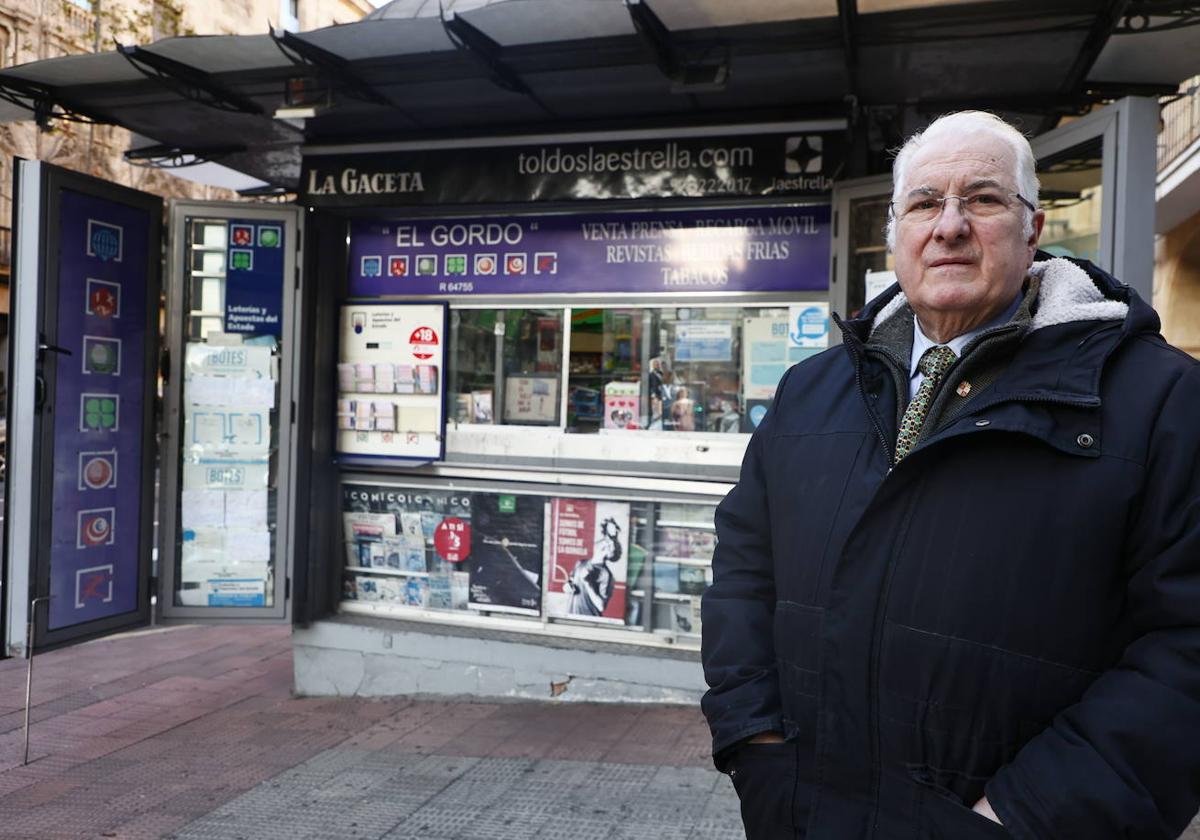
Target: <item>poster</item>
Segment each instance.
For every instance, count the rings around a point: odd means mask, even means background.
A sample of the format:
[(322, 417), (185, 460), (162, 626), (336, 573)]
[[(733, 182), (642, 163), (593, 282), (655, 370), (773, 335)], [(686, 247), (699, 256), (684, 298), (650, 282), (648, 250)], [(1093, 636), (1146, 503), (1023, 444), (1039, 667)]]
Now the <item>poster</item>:
[(281, 312), (282, 308), (285, 248), (283, 223), (277, 220), (263, 221), (231, 219), (229, 223), (229, 232), (226, 263), (224, 329), (225, 333), (282, 336)]
[(677, 323), (675, 330), (675, 359), (676, 363), (691, 362), (728, 362), (732, 360), (733, 335), (732, 323), (727, 322), (717, 322), (699, 321)]
[[(780, 311), (775, 314), (766, 314), (744, 317), (741, 348), (742, 356), (742, 402), (747, 415), (754, 404), (762, 402), (769, 404), (783, 376), (792, 365), (820, 352), (824, 347), (805, 347), (794, 344), (789, 337), (789, 320), (786, 312)], [(750, 430), (743, 427), (743, 431), (752, 431), (761, 419), (761, 414), (752, 422)]]
[(414, 220), (402, 222), (353, 222), (351, 226), (349, 291), (353, 296), (557, 294), (623, 292), (726, 292), (827, 290), (832, 229), (828, 204), (790, 207), (513, 216)]
[(559, 401), (558, 376), (508, 376), (505, 381), (504, 419), (507, 424), (557, 424)]
[(626, 598), (630, 517), (630, 504), (597, 500), (553, 499), (550, 504), (547, 570), (546, 613), (552, 616), (609, 623), (624, 624)]
[(47, 355), (46, 365), (55, 365), (53, 513), (50, 541), (49, 630), (137, 611), (143, 517), (151, 514), (142, 510), (143, 442), (150, 430), (144, 429), (146, 388), (147, 272), (148, 248), (159, 249), (159, 242), (148, 242), (152, 222), (146, 210), (64, 188), (61, 193), (58, 278), (49, 278), (57, 297), (56, 343), (71, 352)]
[(789, 306), (789, 324), (788, 331), (789, 347), (827, 349), (829, 340), (830, 316), (828, 302), (813, 302)]
[(618, 429), (635, 430), (639, 428), (640, 406), (640, 382), (613, 381), (604, 385), (603, 429)]
[(420, 461), (441, 460), (444, 450), (444, 368), (447, 314), (445, 304), (382, 304), (350, 303), (341, 308), (341, 332), (337, 371), (337, 399), (336, 404), (337, 452), (343, 461), (416, 460)]
[(544, 497), (512, 494), (478, 493), (472, 495), (472, 548), (469, 563), (469, 606), (474, 609), (535, 615), (540, 614), (544, 555)]

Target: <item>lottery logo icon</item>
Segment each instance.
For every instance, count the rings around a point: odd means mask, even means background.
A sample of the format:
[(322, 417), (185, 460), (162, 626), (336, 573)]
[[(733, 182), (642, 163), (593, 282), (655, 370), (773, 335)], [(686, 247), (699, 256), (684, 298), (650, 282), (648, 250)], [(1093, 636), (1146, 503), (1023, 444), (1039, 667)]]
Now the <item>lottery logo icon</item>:
[(112, 564), (107, 564), (77, 570), (75, 578), (75, 608), (80, 609), (85, 607), (89, 601), (98, 601), (102, 603), (110, 603), (113, 599), (113, 586), (114, 568)]
[(416, 259), (416, 274), (419, 276), (434, 276), (437, 272), (437, 259), (436, 255), (419, 255)]
[(253, 270), (253, 251), (248, 249), (240, 249), (232, 248), (229, 253), (229, 268), (232, 270), (242, 270), (246, 271)]
[(389, 259), (389, 276), (396, 277), (404, 277), (409, 275), (409, 260), (407, 256), (391, 256)]
[(89, 451), (81, 452), (79, 456), (79, 467), (78, 490), (100, 490), (113, 488), (117, 487), (117, 453), (115, 449), (103, 451)]
[(109, 507), (87, 510), (80, 510), (77, 516), (77, 548), (82, 549), (115, 544), (115, 508)]
[(266, 248), (276, 248), (281, 246), (282, 240), (281, 228), (277, 226), (260, 226), (258, 229), (258, 246)]
[(361, 274), (365, 277), (377, 277), (381, 276), (382, 270), (382, 256), (364, 256), (361, 260)]
[(453, 254), (444, 256), (444, 272), (447, 276), (466, 275), (467, 271), (467, 256), (463, 254)]
[(539, 252), (535, 254), (535, 261), (534, 266), (535, 274), (557, 274), (558, 262), (558, 257), (557, 252)]
[(247, 225), (231, 225), (230, 240), (233, 245), (243, 247), (247, 247), (252, 245), (254, 236), (253, 231), (253, 226)]
[(506, 275), (524, 275), (526, 272), (526, 254), (522, 253), (509, 253), (505, 255), (505, 267), (504, 271)]
[(83, 340), (83, 373), (87, 374), (120, 375), (121, 347), (121, 340), (117, 339), (84, 335)]
[(85, 310), (86, 314), (104, 318), (120, 318), (120, 284), (89, 278), (86, 282), (86, 292), (87, 296)]
[(102, 262), (121, 262), (123, 254), (123, 227), (89, 219), (87, 223), (87, 256), (99, 258)]
[(494, 254), (477, 254), (474, 259), (474, 273), (477, 275), (495, 275), (497, 268), (497, 256)]
[(80, 431), (87, 432), (110, 432), (118, 430), (119, 416), (119, 396), (115, 394), (83, 393), (81, 396)]

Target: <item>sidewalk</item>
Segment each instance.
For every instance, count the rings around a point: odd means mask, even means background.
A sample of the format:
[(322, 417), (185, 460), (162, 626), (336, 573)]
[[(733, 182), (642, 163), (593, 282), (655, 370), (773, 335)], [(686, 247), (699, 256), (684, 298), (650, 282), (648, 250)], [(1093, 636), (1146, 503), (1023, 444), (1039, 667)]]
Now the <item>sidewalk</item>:
[(35, 657), (30, 765), (22, 767), (25, 660), (0, 661), (0, 839), (52, 840), (60, 838), (187, 838), (191, 840), (247, 840), (323, 838), (607, 838), (695, 840), (742, 837), (735, 796), (727, 779), (710, 768), (707, 730), (697, 708), (559, 703), (499, 703), (291, 697), (291, 650), (288, 628), (179, 627), (131, 633)]

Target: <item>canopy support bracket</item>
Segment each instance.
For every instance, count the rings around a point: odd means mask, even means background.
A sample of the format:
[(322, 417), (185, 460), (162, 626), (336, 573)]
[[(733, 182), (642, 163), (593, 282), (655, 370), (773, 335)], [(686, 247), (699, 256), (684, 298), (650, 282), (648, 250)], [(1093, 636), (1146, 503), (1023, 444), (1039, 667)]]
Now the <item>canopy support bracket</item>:
[(126, 46), (117, 42), (117, 49), (129, 62), (136, 69), (148, 78), (159, 81), (186, 99), (227, 112), (260, 115), (264, 115), (264, 109), (257, 103), (220, 85), (209, 74), (181, 62), (159, 55), (137, 46)]
[(501, 57), (502, 47), (492, 38), (457, 14), (447, 17), (439, 2), (439, 11), (444, 31), (455, 47), (473, 57), (484, 67), (493, 83), (501, 88), (527, 97), (549, 116), (556, 117), (554, 113)]

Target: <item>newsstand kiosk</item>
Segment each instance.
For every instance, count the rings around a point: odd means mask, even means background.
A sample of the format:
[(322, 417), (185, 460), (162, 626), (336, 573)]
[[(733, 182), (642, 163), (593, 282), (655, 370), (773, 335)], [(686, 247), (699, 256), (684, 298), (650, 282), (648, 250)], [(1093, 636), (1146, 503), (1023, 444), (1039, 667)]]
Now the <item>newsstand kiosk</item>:
[[(891, 282), (882, 230), (891, 186), (886, 178), (841, 182), (844, 124), (829, 121), (537, 138), (482, 138), (439, 143), (305, 148), (297, 205), (172, 202), (167, 213), (154, 197), (30, 161), (18, 165), (7, 500), (6, 651), (20, 654), (30, 616), (37, 650), (148, 623), (171, 622), (293, 622), (296, 690), (302, 694), (449, 694), (693, 702), (704, 688), (699, 666), (700, 598), (711, 580), (715, 506), (736, 480), (742, 453), (787, 367), (830, 345), (830, 307), (849, 313)], [(1076, 237), (1057, 244), (1112, 268), (1134, 261), (1117, 206), (1149, 146), (1123, 133), (1146, 102), (1127, 99), (1035, 140), (1051, 219)]]

